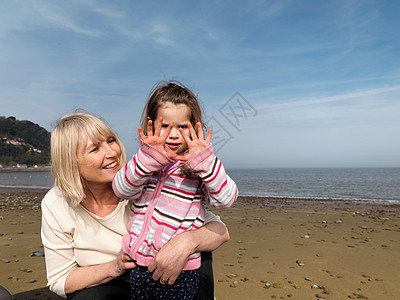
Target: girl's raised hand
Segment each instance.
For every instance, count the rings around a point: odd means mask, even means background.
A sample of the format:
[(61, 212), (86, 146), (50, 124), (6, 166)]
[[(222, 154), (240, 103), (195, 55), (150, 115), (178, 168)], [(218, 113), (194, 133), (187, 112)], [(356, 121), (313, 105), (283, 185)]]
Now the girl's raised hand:
[(179, 131), (184, 139), (188, 147), (189, 151), (187, 155), (180, 155), (175, 158), (182, 161), (188, 161), (192, 157), (209, 146), (211, 142), (212, 132), (211, 127), (208, 131), (208, 134), (206, 138), (204, 136), (202, 126), (200, 122), (197, 123), (198, 133), (197, 135), (190, 121), (187, 124), (191, 138), (188, 136), (182, 128), (179, 128)]
[(172, 159), (176, 159), (176, 154), (172, 152), (167, 152), (166, 150), (165, 143), (172, 129), (172, 124), (169, 125), (162, 135), (161, 135), (162, 122), (163, 120), (161, 116), (158, 121), (158, 122), (153, 135), (153, 121), (149, 120), (147, 124), (147, 137), (144, 133), (143, 130), (139, 125), (138, 130), (140, 138), (143, 142), (155, 148), (162, 153), (168, 157)]

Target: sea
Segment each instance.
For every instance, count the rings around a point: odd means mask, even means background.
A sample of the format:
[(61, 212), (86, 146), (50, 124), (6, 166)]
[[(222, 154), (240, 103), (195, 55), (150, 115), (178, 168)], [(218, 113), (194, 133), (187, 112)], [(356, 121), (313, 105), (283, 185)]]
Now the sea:
[[(263, 198), (270, 198), (277, 197), (298, 199), (321, 199), (338, 201), (342, 200), (375, 202), (379, 203), (400, 204), (400, 168), (279, 168), (275, 169), (237, 169), (227, 170), (228, 175), (236, 182), (241, 196), (253, 196)], [(0, 170), (0, 188), (23, 188), (48, 189), (53, 186), (51, 170), (43, 170), (27, 169), (22, 171), (6, 170)]]

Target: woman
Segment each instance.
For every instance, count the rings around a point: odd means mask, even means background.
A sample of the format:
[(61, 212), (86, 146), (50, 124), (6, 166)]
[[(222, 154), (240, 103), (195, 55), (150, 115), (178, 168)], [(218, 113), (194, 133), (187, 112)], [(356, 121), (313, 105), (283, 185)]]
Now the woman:
[[(122, 236), (127, 233), (128, 216), (131, 205), (130, 201), (118, 198), (112, 191), (111, 183), (115, 174), (125, 163), (125, 150), (114, 131), (103, 121), (88, 113), (78, 112), (61, 117), (51, 135), (51, 150), (53, 174), (55, 186), (47, 193), (42, 202), (42, 228), (41, 232), (45, 253), (48, 284), (51, 290), (61, 296), (71, 299), (129, 299), (129, 281), (125, 280), (124, 272), (136, 266), (134, 262), (130, 262), (120, 249)], [(180, 273), (189, 255), (199, 251), (212, 251), (228, 240), (229, 236), (227, 229), (217, 216), (209, 212), (206, 217), (206, 224), (199, 229), (183, 233), (170, 240), (159, 252), (149, 267), (154, 279), (158, 280), (161, 274), (168, 274), (172, 277)], [(198, 299), (212, 299), (212, 280), (204, 285), (201, 281), (199, 291), (203, 291)], [(210, 269), (211, 258), (206, 261), (202, 260), (204, 267)], [(212, 279), (212, 272), (201, 276)]]

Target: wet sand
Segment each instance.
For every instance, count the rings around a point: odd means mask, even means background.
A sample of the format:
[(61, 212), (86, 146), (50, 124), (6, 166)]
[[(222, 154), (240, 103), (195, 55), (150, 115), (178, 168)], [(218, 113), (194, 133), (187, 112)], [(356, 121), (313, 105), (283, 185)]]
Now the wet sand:
[[(219, 215), (229, 228), (231, 240), (214, 252), (215, 299), (397, 299), (400, 294), (400, 218), (398, 206), (360, 204), (347, 202), (288, 200), (241, 197), (236, 205), (229, 209), (210, 209)], [(46, 191), (0, 189), (0, 284), (4, 287), (17, 299), (63, 299), (56, 296), (46, 288), (44, 257), (30, 255), (34, 252), (43, 250), (40, 238), (40, 201)]]

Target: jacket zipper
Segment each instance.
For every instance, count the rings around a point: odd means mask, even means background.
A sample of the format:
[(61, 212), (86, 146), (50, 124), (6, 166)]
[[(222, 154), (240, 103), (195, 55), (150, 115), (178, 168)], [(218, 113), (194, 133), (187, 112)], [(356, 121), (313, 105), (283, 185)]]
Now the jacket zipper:
[(146, 211), (144, 220), (143, 227), (140, 234), (133, 245), (132, 244), (133, 252), (133, 253), (137, 253), (138, 250), (142, 244), (149, 230), (150, 225), (153, 212), (157, 203), (163, 187), (165, 182), (169, 175), (173, 173), (176, 169), (177, 169), (175, 164), (165, 172), (162, 168), (159, 172), (161, 172), (160, 173), (158, 182), (157, 182), (153, 196)]

